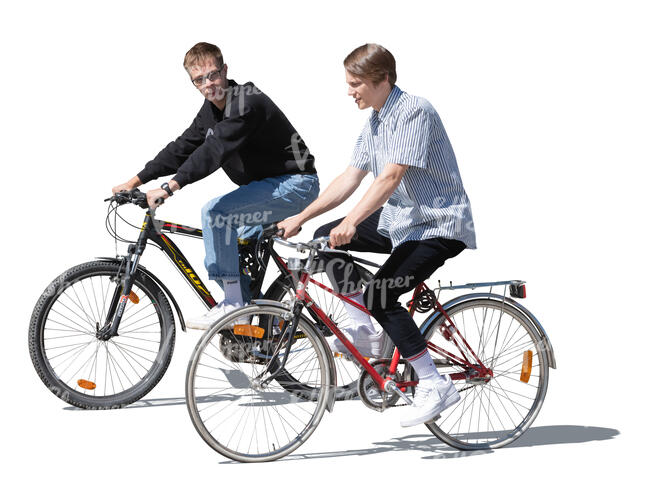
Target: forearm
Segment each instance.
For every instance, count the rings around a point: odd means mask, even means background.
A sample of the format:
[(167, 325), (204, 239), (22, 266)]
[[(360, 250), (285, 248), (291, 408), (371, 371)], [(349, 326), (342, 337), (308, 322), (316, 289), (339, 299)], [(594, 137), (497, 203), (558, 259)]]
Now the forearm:
[(199, 127), (199, 117), (198, 114), (190, 126), (177, 139), (171, 142), (158, 153), (154, 159), (146, 163), (144, 167), (138, 174), (139, 179), (143, 183), (168, 175), (175, 174), (193, 152), (203, 144), (205, 137), (201, 135)]
[(139, 178), (137, 174), (136, 176), (132, 177), (126, 184), (128, 185), (130, 189), (133, 189), (138, 187), (142, 185), (142, 183)]
[(381, 175), (377, 177), (359, 202), (345, 218), (344, 221), (356, 226), (378, 209), (388, 200), (400, 183), (404, 171), (388, 175)]
[(172, 179), (168, 183), (169, 186), (173, 193), (179, 190), (180, 190), (181, 186), (176, 181)]
[(300, 220), (301, 224), (328, 211), (333, 209), (342, 203), (356, 190), (361, 181), (349, 176), (344, 172), (332, 181), (322, 194), (297, 216)]

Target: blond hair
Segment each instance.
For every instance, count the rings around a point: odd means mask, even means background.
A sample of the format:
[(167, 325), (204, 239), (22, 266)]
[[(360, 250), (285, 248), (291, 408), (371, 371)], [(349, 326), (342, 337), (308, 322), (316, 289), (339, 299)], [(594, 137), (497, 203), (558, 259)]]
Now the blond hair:
[(214, 60), (215, 65), (219, 68), (223, 65), (223, 57), (220, 49), (215, 45), (204, 42), (200, 42), (193, 46), (185, 55), (183, 65), (186, 70), (193, 65), (204, 63), (207, 59)]

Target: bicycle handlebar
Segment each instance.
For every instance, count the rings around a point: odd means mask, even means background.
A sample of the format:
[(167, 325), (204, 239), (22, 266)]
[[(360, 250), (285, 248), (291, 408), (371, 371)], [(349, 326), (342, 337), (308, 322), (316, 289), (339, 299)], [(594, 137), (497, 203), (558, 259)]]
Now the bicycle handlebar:
[(274, 237), (274, 242), (287, 247), (293, 248), (300, 252), (304, 252), (306, 250), (316, 250), (322, 252), (335, 253), (349, 255), (347, 251), (340, 250), (327, 247), (331, 236), (323, 236), (311, 240), (311, 241), (295, 243), (286, 240), (280, 237)]
[[(128, 203), (132, 203), (144, 209), (149, 209), (146, 193), (142, 192), (137, 188), (128, 191), (121, 191), (108, 198), (104, 199), (104, 201), (115, 201), (119, 205), (123, 205)], [(164, 199), (160, 197), (157, 201), (158, 205), (164, 204)]]
[[(300, 242), (296, 243), (288, 241), (281, 237), (284, 231), (283, 229), (278, 229), (277, 224), (274, 223), (262, 230), (262, 237), (267, 238), (273, 237), (274, 242), (284, 246), (296, 249), (298, 251), (304, 251), (308, 249), (313, 249), (324, 252), (348, 254), (346, 251), (328, 248), (327, 246), (330, 240), (330, 236), (323, 236), (307, 242)], [(359, 235), (355, 233), (352, 239), (357, 239)]]

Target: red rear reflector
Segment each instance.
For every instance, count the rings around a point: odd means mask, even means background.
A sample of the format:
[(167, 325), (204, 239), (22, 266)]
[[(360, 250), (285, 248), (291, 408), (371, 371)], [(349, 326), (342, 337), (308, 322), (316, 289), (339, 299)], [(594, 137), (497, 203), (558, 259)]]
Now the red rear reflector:
[(89, 390), (93, 390), (96, 388), (96, 384), (93, 382), (86, 380), (82, 379), (78, 379), (77, 383), (81, 388)]

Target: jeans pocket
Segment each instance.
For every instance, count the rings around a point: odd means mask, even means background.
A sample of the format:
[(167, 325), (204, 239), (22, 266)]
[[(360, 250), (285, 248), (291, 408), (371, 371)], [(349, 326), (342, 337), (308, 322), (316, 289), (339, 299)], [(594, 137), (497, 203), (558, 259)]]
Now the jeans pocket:
[(318, 177), (311, 175), (295, 175), (286, 181), (281, 183), (278, 187), (279, 196), (298, 202), (306, 203), (310, 203), (318, 196), (319, 190), (319, 186)]

